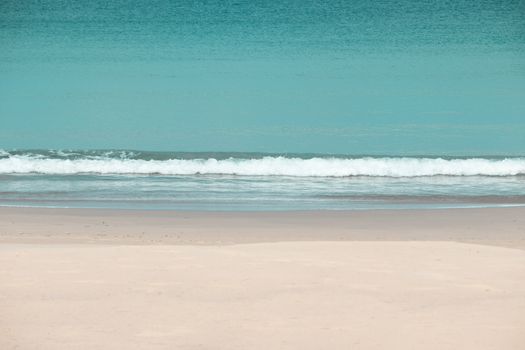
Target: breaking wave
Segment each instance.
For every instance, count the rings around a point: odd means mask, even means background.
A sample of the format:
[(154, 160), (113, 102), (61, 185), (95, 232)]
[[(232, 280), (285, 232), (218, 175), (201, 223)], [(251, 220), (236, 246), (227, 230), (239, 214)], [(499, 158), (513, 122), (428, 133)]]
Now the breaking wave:
[(450, 176), (512, 176), (525, 174), (525, 158), (489, 159), (485, 158), (455, 159), (430, 158), (390, 157), (337, 158), (313, 157), (304, 159), (299, 157), (267, 156), (259, 158), (232, 158), (220, 159), (212, 158), (190, 159), (136, 159), (123, 156), (114, 157), (106, 155), (81, 156), (69, 158), (58, 155), (23, 153), (15, 154), (3, 151), (0, 155), (0, 174), (27, 174), (31, 173), (48, 174), (89, 174), (188, 175), (205, 174), (228, 175), (261, 176), (333, 177), (365, 176), (386, 177), (412, 177), (441, 175)]

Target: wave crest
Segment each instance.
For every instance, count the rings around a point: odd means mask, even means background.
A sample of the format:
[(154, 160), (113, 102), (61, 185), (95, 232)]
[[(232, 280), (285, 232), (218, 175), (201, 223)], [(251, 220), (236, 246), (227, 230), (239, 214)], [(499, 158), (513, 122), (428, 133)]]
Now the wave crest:
[(489, 159), (482, 158), (460, 159), (422, 158), (371, 158), (323, 158), (317, 157), (306, 159), (268, 156), (258, 159), (188, 159), (152, 160), (132, 159), (120, 159), (99, 157), (87, 159), (57, 159), (24, 155), (11, 155), (0, 158), (0, 174), (27, 174), (31, 173), (50, 174), (77, 174), (88, 173), (92, 174), (183, 175), (209, 174), (222, 175), (271, 176), (326, 177), (372, 176), (381, 177), (412, 177), (441, 175), (450, 176), (512, 176), (525, 174), (525, 158)]

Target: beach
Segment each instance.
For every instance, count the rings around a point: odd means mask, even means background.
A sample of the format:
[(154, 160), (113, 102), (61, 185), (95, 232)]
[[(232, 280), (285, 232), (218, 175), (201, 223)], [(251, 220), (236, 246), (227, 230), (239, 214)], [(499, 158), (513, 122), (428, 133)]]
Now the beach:
[(0, 208), (0, 348), (5, 349), (308, 349), (522, 349), (525, 345), (525, 207), (503, 208), (418, 210), (255, 212), (217, 212), (10, 208)]
[(523, 1), (180, 1), (127, 1), (1, 0), (0, 10), (0, 350), (525, 350), (525, 14)]

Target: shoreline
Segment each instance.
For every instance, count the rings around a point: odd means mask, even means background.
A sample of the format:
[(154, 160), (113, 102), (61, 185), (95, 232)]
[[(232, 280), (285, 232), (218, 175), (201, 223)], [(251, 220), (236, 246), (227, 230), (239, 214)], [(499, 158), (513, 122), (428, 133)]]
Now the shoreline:
[(150, 210), (22, 208), (0, 207), (0, 243), (42, 243), (46, 244), (61, 243), (142, 245), (174, 244), (179, 245), (222, 245), (287, 241), (452, 241), (500, 246), (525, 249), (525, 207), (442, 209), (425, 209), (337, 211), (277, 211), (273, 212), (223, 211), (190, 211)]

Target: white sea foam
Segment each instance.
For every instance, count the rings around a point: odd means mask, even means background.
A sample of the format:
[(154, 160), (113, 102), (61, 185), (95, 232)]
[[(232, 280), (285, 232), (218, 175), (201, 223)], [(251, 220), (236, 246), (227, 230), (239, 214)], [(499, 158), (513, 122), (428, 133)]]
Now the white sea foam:
[(494, 176), (509, 176), (525, 174), (525, 158), (491, 159), (478, 158), (466, 159), (402, 158), (357, 158), (353, 159), (331, 158), (313, 158), (307, 159), (279, 157), (266, 157), (258, 159), (184, 159), (154, 160), (101, 158), (95, 159), (59, 159), (35, 157), (26, 155), (12, 155), (0, 160), (0, 174), (30, 173), (53, 174), (77, 174), (82, 173), (105, 174), (151, 174), (174, 175), (209, 174), (221, 174), (255, 176), (280, 175), (305, 177), (309, 176), (324, 177), (370, 176), (408, 177), (441, 175), (458, 176), (473, 176), (477, 175)]

